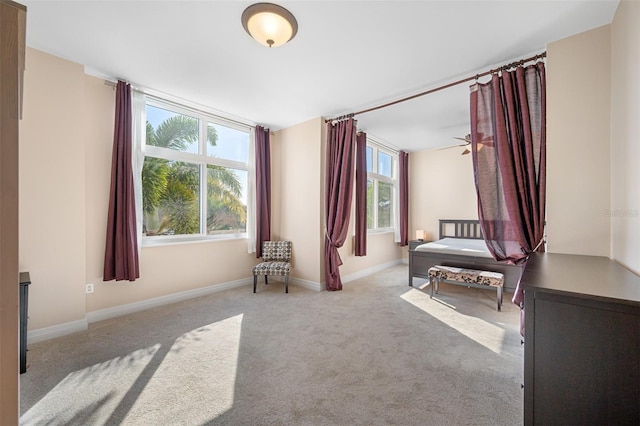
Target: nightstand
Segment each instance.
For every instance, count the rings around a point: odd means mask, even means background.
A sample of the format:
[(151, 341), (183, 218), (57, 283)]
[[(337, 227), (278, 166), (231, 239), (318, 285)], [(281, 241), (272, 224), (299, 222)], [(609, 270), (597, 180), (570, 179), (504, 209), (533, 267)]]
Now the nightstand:
[(408, 242), (409, 260), (409, 286), (413, 287), (413, 253), (418, 246), (432, 241), (428, 240), (411, 240)]
[(408, 243), (408, 250), (411, 251), (415, 250), (416, 247), (423, 244), (430, 242), (431, 241), (425, 240), (410, 240)]

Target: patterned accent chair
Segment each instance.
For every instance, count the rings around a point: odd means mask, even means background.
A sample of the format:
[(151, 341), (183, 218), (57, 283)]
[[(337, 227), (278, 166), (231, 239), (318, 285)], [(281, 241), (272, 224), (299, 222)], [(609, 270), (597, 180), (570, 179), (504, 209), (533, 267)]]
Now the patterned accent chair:
[(268, 284), (268, 276), (285, 276), (285, 292), (288, 293), (288, 278), (291, 268), (291, 261), (292, 245), (291, 241), (263, 241), (262, 254), (263, 261), (253, 268), (253, 292), (256, 293), (257, 277), (264, 274), (265, 280), (265, 284)]

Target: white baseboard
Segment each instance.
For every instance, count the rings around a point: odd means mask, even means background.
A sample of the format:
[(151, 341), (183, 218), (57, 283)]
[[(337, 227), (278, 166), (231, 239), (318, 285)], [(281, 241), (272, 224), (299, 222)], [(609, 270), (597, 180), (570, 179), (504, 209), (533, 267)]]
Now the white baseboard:
[(30, 331), (27, 334), (27, 344), (35, 343), (83, 331), (88, 330), (88, 323), (86, 318), (84, 319), (60, 324)]
[[(253, 277), (228, 282), (153, 298), (127, 304), (86, 313), (85, 319), (29, 331), (27, 337), (28, 343), (35, 343), (78, 332), (88, 330), (88, 324), (129, 314), (160, 306), (182, 301), (206, 295), (252, 284)], [(403, 261), (399, 259), (394, 261), (379, 265), (342, 277), (342, 282), (346, 283), (378, 272)], [(290, 278), (290, 283), (316, 291), (326, 291), (326, 283), (315, 282), (298, 278)]]
[(307, 288), (311, 290), (317, 291), (321, 291), (325, 290), (325, 286), (324, 283), (315, 282), (307, 280), (300, 279), (298, 278), (292, 278), (291, 277), (290, 282), (296, 285)]
[[(393, 261), (378, 265), (341, 277), (343, 283), (347, 283), (381, 271), (392, 266), (403, 263), (403, 259), (398, 259)], [(316, 291), (326, 291), (326, 282), (316, 282), (295, 278), (290, 278), (290, 282), (297, 285)]]
[[(315, 291), (321, 291), (325, 290), (324, 283), (321, 283), (293, 277), (289, 277), (289, 285), (295, 285), (309, 289)], [(277, 282), (284, 283), (286, 277), (282, 276), (269, 276), (269, 282)], [(258, 285), (263, 284), (264, 282), (262, 276), (258, 278)]]
[(369, 268), (341, 277), (343, 283), (345, 283), (359, 279), (378, 272), (390, 267), (401, 263), (401, 258), (393, 261), (382, 264), (377, 265), (373, 267)]
[(246, 278), (238, 280), (209, 286), (144, 300), (141, 301), (104, 309), (86, 313), (88, 324), (125, 315), (149, 309), (206, 295), (252, 284), (252, 278)]
[(252, 277), (233, 281), (167, 295), (127, 304), (86, 313), (85, 319), (61, 324), (49, 327), (28, 331), (27, 336), (27, 340), (28, 344), (43, 341), (86, 330), (88, 329), (88, 324), (161, 306), (202, 296), (209, 294), (252, 284)]
[[(343, 283), (347, 283), (367, 276), (381, 271), (385, 269), (403, 262), (402, 258), (392, 261), (359, 271), (358, 272), (341, 277)], [(292, 283), (293, 282), (298, 285), (317, 291), (326, 291), (326, 281), (321, 283), (309, 281), (298, 279), (293, 279)], [(407, 261), (404, 263), (408, 263), (408, 259)]]

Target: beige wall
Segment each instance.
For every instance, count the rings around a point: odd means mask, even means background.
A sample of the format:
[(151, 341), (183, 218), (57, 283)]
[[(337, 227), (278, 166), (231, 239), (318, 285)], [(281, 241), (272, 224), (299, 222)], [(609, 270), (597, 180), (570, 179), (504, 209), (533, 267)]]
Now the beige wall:
[[(324, 283), (325, 277), (324, 261), (325, 227), (324, 189), (325, 175), (326, 128), (323, 118), (318, 118), (275, 132), (272, 141), (272, 186), (279, 189), (273, 191), (273, 202), (272, 233), (275, 237), (292, 240), (294, 249), (294, 269), (292, 273), (295, 279), (317, 285)], [(375, 271), (381, 267), (401, 260), (402, 250), (394, 240), (394, 233), (369, 234), (367, 244), (367, 257), (355, 257), (354, 250), (355, 208), (352, 204), (352, 213), (349, 225), (349, 235), (339, 253), (343, 261), (340, 271), (344, 283), (358, 276)]]
[(324, 253), (323, 249), (322, 206), (323, 193), (321, 176), (323, 176), (322, 163), (323, 152), (321, 139), (323, 122), (322, 118), (318, 118), (275, 132), (272, 138), (271, 149), (272, 157), (272, 237), (293, 241), (293, 267), (292, 276), (296, 279), (310, 282), (317, 286), (323, 281), (324, 273), (323, 265)]
[(611, 257), (640, 275), (640, 82), (640, 1), (621, 0), (617, 10), (611, 28), (611, 79), (612, 83), (611, 134), (612, 147), (611, 154), (611, 226), (612, 236)]
[(85, 160), (84, 109), (85, 101), (84, 70), (82, 66), (32, 49), (27, 49), (24, 93), (23, 118), (20, 124), (20, 242), (19, 262), (21, 271), (30, 271), (32, 284), (29, 290), (29, 328), (33, 329), (76, 321), (85, 321), (85, 243), (86, 239), (85, 218), (86, 165)]
[(108, 306), (103, 296), (105, 292), (101, 286), (105, 244), (106, 227), (110, 180), (115, 104), (115, 90), (112, 86), (105, 84), (104, 80), (89, 76), (84, 76), (85, 85), (84, 116), (85, 133), (87, 142), (85, 157), (86, 189), (85, 194), (87, 219), (85, 249), (87, 254), (86, 265), (87, 269), (86, 278), (86, 283), (93, 283), (97, 293), (86, 295), (87, 305), (87, 312)]
[(394, 242), (394, 232), (374, 233), (368, 234), (367, 239), (367, 255), (360, 257), (355, 255), (355, 236), (354, 216), (352, 215), (350, 223), (350, 228), (348, 236), (343, 247), (339, 249), (339, 253), (344, 265), (340, 266), (340, 272), (343, 283), (348, 282), (361, 276), (372, 272), (376, 272), (389, 266), (392, 264), (400, 262), (403, 255), (407, 250), (407, 247), (400, 247), (398, 243)]
[(611, 174), (610, 161), (610, 80), (610, 38), (609, 25), (549, 44), (547, 48), (547, 220), (548, 248), (549, 252), (606, 256), (610, 256), (610, 178)]
[[(72, 331), (86, 327), (87, 317), (100, 310), (118, 309), (125, 305), (219, 284), (231, 285), (240, 281), (250, 281), (252, 267), (256, 262), (255, 255), (248, 254), (246, 240), (240, 239), (142, 248), (140, 256), (140, 279), (135, 282), (102, 282), (102, 275), (105, 241), (106, 215), (109, 193), (115, 91), (100, 79), (85, 75), (83, 66), (28, 48), (25, 81), (24, 118), (21, 124), (20, 169), (20, 268), (31, 273), (29, 330), (38, 330), (56, 326)], [(85, 295), (85, 283), (95, 283), (95, 293)]]
[[(140, 254), (140, 278), (134, 282), (102, 282), (113, 133), (115, 90), (101, 79), (85, 75), (83, 66), (28, 48), (24, 118), (21, 124), (20, 171), (20, 269), (31, 272), (29, 339), (38, 340), (86, 328), (88, 322), (153, 305), (180, 295), (251, 283), (251, 267), (256, 263), (255, 254), (248, 254), (246, 240), (242, 239), (142, 247)], [(273, 205), (272, 234), (274, 238), (291, 239), (294, 244), (294, 281), (318, 289), (324, 281), (324, 119), (318, 118), (275, 133), (272, 139), (272, 183)], [(344, 250), (343, 277), (399, 259), (401, 251), (388, 234), (370, 237), (368, 258), (354, 258), (350, 239)], [(94, 294), (84, 294), (87, 282), (95, 285)]]
[(415, 239), (415, 230), (422, 229), (427, 231), (427, 239), (438, 239), (438, 219), (478, 219), (477, 208), (477, 201), (473, 172), (472, 155), (461, 155), (463, 147), (442, 150), (428, 150), (411, 153), (409, 159), (410, 186), (409, 191), (409, 239)]
[(101, 79), (89, 76), (83, 76), (86, 86), (84, 105), (86, 129), (86, 184), (87, 236), (86, 243), (87, 271), (85, 281), (95, 283), (95, 292), (86, 296), (88, 313), (202, 288), (247, 279), (251, 276), (251, 269), (256, 262), (254, 254), (248, 254), (246, 239), (210, 241), (182, 244), (142, 247), (140, 254), (140, 278), (133, 283), (127, 282), (102, 282), (107, 212), (109, 193), (115, 91)]

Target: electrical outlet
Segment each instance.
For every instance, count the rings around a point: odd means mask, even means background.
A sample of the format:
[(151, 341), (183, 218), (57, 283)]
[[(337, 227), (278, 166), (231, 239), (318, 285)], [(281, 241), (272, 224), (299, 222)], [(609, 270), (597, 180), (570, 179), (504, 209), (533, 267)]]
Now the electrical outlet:
[(88, 283), (90, 284), (86, 284), (86, 293), (89, 294), (94, 292), (94, 284), (92, 283)]

